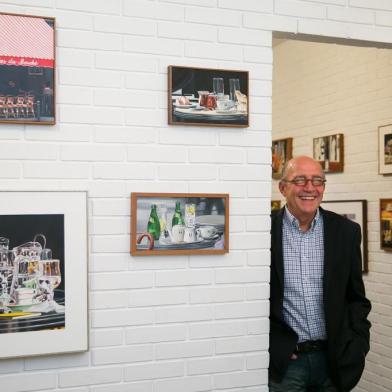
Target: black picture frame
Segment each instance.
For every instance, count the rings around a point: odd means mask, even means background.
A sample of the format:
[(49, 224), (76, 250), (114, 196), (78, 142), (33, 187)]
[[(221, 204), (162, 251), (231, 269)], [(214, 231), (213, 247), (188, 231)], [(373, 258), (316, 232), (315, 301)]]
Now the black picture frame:
[[(231, 70), (190, 67), (170, 65), (168, 68), (168, 123), (171, 125), (186, 125), (209, 126), (232, 127), (249, 127), (249, 75), (248, 71)], [(215, 80), (221, 79), (221, 88), (220, 92), (214, 91)]]

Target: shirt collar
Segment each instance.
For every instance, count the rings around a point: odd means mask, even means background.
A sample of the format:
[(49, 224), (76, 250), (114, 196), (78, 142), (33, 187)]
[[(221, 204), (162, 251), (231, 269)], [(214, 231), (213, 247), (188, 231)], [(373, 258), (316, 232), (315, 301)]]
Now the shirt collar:
[[(296, 227), (299, 231), (300, 229), (299, 222), (297, 218), (288, 210), (287, 205), (285, 205), (285, 211), (283, 219), (284, 219), (285, 223), (289, 224)], [(314, 217), (311, 223), (310, 231), (314, 230), (315, 226), (322, 218), (319, 208), (318, 208)]]

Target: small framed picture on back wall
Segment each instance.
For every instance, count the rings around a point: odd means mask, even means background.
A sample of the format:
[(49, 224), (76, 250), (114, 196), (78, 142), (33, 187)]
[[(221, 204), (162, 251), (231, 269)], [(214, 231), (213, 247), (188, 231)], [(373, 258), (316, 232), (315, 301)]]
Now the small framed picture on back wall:
[(379, 174), (392, 174), (392, 123), (391, 125), (387, 125), (379, 127)]
[(286, 139), (272, 140), (272, 179), (281, 179), (283, 171), (284, 166), (288, 160), (292, 158), (293, 138), (284, 138)]
[(344, 164), (344, 137), (342, 133), (332, 135), (315, 138), (313, 140), (313, 158), (319, 162), (323, 168), (324, 172), (331, 173), (339, 172), (343, 172)]

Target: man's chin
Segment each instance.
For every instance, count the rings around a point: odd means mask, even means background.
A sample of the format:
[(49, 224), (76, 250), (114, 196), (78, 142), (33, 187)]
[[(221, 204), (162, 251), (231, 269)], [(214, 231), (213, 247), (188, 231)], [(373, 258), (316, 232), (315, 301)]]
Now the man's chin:
[(299, 205), (300, 209), (303, 213), (310, 214), (314, 214), (316, 211), (319, 205), (319, 203), (315, 201), (310, 201), (312, 202), (308, 202), (302, 203)]

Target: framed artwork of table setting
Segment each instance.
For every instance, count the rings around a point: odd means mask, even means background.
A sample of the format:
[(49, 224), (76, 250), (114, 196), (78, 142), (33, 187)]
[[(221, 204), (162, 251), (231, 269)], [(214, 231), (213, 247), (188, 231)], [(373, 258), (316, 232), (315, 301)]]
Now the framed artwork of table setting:
[(196, 125), (232, 127), (249, 127), (249, 122), (249, 75), (248, 71), (229, 70), (202, 68), (178, 66), (170, 65), (168, 69), (168, 123), (176, 125)]
[(390, 125), (381, 126), (378, 128), (379, 132), (379, 173), (385, 175), (392, 174), (392, 124)]
[(0, 49), (0, 123), (33, 124), (48, 125), (55, 124), (56, 120), (55, 111), (55, 18), (16, 14), (0, 13), (0, 34), (1, 38)]
[(344, 135), (340, 133), (327, 136), (318, 137), (313, 139), (313, 158), (319, 162), (326, 173), (330, 173), (343, 172), (344, 166)]
[(221, 254), (229, 252), (229, 194), (170, 193), (131, 193), (131, 254), (135, 256), (162, 255)]
[(367, 200), (338, 200), (328, 201), (330, 200), (321, 202), (321, 207), (327, 210), (334, 212), (347, 218), (359, 224), (361, 228), (362, 236), (361, 248), (362, 258), (362, 272), (368, 272), (368, 260), (367, 227)]
[(24, 191), (2, 191), (0, 195), (0, 343), (2, 347), (0, 358), (7, 358), (86, 351), (88, 347), (87, 302), (87, 193), (79, 191), (74, 192)]

